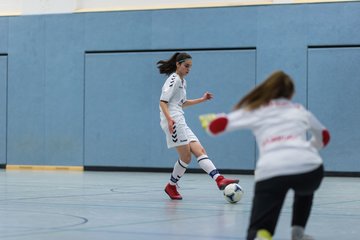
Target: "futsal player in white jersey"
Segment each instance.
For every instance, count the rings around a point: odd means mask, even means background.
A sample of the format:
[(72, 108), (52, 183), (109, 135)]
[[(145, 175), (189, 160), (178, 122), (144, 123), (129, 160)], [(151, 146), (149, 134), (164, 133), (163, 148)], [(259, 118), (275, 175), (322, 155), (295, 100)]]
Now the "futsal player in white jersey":
[(221, 175), (207, 155), (205, 150), (195, 135), (187, 125), (185, 121), (183, 109), (185, 107), (201, 103), (208, 100), (212, 99), (212, 94), (207, 92), (200, 98), (196, 99), (187, 99), (186, 94), (187, 83), (184, 77), (190, 72), (192, 65), (192, 59), (190, 55), (186, 53), (176, 53), (168, 60), (162, 60), (157, 63), (160, 73), (169, 75), (163, 86), (160, 101), (160, 124), (165, 134), (168, 148), (176, 148), (179, 157), (174, 166), (169, 182), (165, 187), (165, 191), (172, 200), (180, 200), (183, 198), (177, 190), (177, 183), (185, 172), (191, 160), (192, 153), (197, 159), (199, 166), (215, 180), (219, 189), (223, 190), (227, 184), (240, 182), (239, 181), (225, 178)]
[[(311, 112), (307, 111), (302, 105), (291, 102), (294, 91), (294, 85), (292, 79), (282, 71), (277, 71), (271, 75), (261, 84), (247, 94), (235, 107), (233, 112), (226, 114), (199, 116), (204, 128), (214, 135), (245, 128), (251, 129), (255, 136), (259, 150), (259, 158), (256, 165), (255, 174), (255, 186), (250, 221), (248, 229), (247, 240), (268, 240), (272, 239), (283, 203), (287, 193), (291, 188), (295, 191), (292, 213), (292, 240), (314, 239), (303, 233), (310, 215), (314, 193), (319, 187), (323, 177), (323, 165), (318, 150), (326, 146), (330, 139), (330, 134)], [(306, 132), (311, 132), (312, 138), (307, 141)]]

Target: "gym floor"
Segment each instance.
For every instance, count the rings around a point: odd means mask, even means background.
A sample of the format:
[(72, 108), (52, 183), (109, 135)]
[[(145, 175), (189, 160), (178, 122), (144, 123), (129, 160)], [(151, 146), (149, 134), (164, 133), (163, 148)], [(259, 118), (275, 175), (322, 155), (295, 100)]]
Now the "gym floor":
[[(205, 174), (185, 174), (180, 183), (180, 191), (184, 199), (180, 201), (171, 201), (163, 191), (171, 173), (106, 172), (10, 170), (0, 170), (0, 240), (30, 240), (99, 239), (144, 240), (154, 239), (159, 240), (226, 239), (245, 239), (249, 216), (254, 182), (252, 175), (224, 175), (227, 177), (240, 178), (240, 184), (246, 193), (238, 204), (227, 203), (213, 181)], [(349, 240), (358, 239), (360, 235), (359, 225), (360, 221), (360, 178), (326, 177), (315, 196), (313, 210), (307, 228), (307, 233), (319, 240)], [(279, 220), (274, 239), (283, 240), (290, 240), (290, 225), (292, 192), (289, 193)]]

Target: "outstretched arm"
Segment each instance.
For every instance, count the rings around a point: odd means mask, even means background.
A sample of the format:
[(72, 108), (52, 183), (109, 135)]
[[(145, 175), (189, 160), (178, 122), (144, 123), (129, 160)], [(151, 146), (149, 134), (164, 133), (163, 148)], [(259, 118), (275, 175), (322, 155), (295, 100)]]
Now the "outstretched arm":
[(241, 129), (250, 128), (250, 130), (259, 119), (257, 115), (250, 112), (240, 109), (233, 112), (226, 114), (223, 113), (219, 114), (207, 114), (199, 116), (200, 121), (202, 126), (206, 131), (212, 135), (217, 135), (223, 133)]
[(186, 100), (186, 101), (182, 106), (183, 108), (194, 105), (201, 103), (205, 101), (210, 100), (213, 98), (213, 94), (208, 92), (207, 92), (200, 98), (196, 99), (192, 99)]

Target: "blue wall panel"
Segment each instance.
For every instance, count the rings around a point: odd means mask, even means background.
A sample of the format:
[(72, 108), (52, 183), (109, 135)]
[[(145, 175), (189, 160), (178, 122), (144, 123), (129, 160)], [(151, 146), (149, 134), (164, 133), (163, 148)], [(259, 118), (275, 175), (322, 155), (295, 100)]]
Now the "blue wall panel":
[(8, 45), (8, 18), (4, 17), (0, 17), (0, 54), (3, 53), (7, 53)]
[(45, 157), (47, 165), (83, 165), (83, 94), (84, 88), (83, 84), (84, 80), (84, 41), (83, 16), (79, 15), (51, 15), (46, 18), (45, 36), (46, 40), (45, 45), (46, 58), (45, 75), (46, 77), (44, 99), (45, 103)]
[(10, 19), (9, 70), (9, 87), (8, 164), (22, 164), (63, 165), (83, 165), (82, 151), (83, 133), (83, 62), (84, 57), (83, 40), (82, 15), (55, 15), (53, 16), (35, 16)]
[(350, 2), (346, 4), (314, 4), (306, 6), (306, 13), (304, 16), (304, 21), (306, 21), (308, 27), (307, 34), (307, 39), (308, 45), (334, 45), (355, 44), (359, 44), (360, 36), (360, 6), (359, 2)]
[(147, 49), (151, 48), (151, 11), (127, 12), (92, 13), (88, 13), (84, 14), (85, 18), (84, 28), (85, 30), (85, 50), (116, 50), (131, 49), (129, 50), (138, 49)]
[(6, 134), (7, 114), (7, 56), (5, 55), (0, 55), (0, 164), (5, 164), (6, 162)]
[(35, 16), (31, 17), (11, 17), (9, 21), (9, 56), (8, 61), (9, 65), (8, 72), (8, 153), (7, 164), (46, 164), (45, 153), (45, 77), (45, 66), (46, 62), (45, 53), (45, 17), (41, 16)]
[(359, 92), (360, 86), (359, 80), (360, 72), (359, 64), (360, 60), (360, 48), (327, 48), (323, 49), (309, 49), (309, 107), (329, 129), (332, 137), (329, 147), (322, 152), (327, 171), (345, 171), (360, 172), (359, 148), (360, 138), (360, 130), (357, 125), (360, 123), (360, 110), (359, 112), (360, 96)]
[(86, 54), (85, 95), (85, 165), (136, 166), (147, 166), (151, 165), (150, 151), (151, 147), (154, 143), (151, 131), (152, 107), (155, 105), (148, 99), (151, 99), (151, 88), (152, 80), (149, 75), (154, 67), (154, 58), (150, 55), (135, 53), (122, 53), (118, 54)]
[(188, 9), (172, 10), (154, 11), (152, 15), (152, 34), (151, 36), (153, 48), (159, 49), (194, 48), (210, 48), (233, 47), (242, 47), (253, 46), (256, 40), (257, 34), (256, 28), (257, 16), (257, 9), (250, 7), (244, 7), (240, 8), (220, 8), (198, 9)]

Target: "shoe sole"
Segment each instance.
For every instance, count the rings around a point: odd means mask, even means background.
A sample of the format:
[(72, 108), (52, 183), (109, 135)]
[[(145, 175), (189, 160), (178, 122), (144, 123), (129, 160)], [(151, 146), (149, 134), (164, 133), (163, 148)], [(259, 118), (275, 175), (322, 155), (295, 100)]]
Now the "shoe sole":
[(165, 190), (167, 189), (164, 190), (166, 193), (170, 198), (170, 199), (175, 200), (182, 200), (182, 197), (178, 198), (174, 198), (170, 196), (170, 194)]
[(239, 180), (234, 180), (234, 181), (227, 184), (221, 185), (219, 187), (220, 190), (224, 190), (227, 185), (234, 183), (237, 183), (235, 184), (239, 183)]

